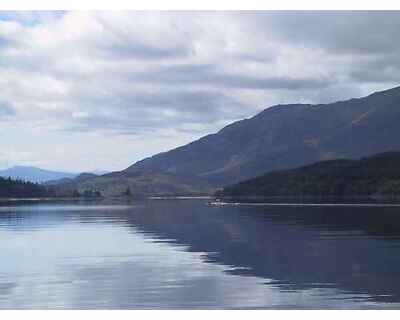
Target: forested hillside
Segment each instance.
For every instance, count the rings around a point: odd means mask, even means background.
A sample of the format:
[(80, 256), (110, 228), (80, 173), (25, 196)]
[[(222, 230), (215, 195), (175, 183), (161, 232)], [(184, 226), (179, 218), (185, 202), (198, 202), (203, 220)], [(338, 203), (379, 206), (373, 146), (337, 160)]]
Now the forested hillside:
[(313, 196), (333, 196), (337, 197), (348, 196), (400, 196), (400, 152), (387, 152), (359, 160), (335, 160), (319, 162), (311, 165), (289, 170), (274, 171), (259, 177), (241, 182), (224, 188), (218, 195), (223, 196)]

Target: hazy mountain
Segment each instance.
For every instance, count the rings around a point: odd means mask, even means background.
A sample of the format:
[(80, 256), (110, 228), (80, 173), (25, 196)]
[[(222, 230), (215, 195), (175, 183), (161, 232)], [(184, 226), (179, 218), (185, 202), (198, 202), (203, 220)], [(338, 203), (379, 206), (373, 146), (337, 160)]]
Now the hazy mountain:
[(29, 166), (13, 166), (13, 167), (0, 171), (0, 177), (6, 177), (6, 178), (10, 177), (14, 179), (19, 179), (32, 182), (41, 183), (52, 180), (56, 180), (66, 178), (72, 178), (76, 176), (74, 173), (62, 172), (47, 170), (35, 167)]
[[(172, 177), (185, 177), (185, 185), (194, 187), (200, 181), (209, 186), (219, 187), (255, 177), (272, 170), (291, 168), (319, 161), (340, 158), (354, 159), (390, 150), (400, 150), (400, 87), (372, 94), (366, 97), (326, 104), (311, 105), (303, 104), (278, 105), (266, 109), (252, 118), (239, 121), (227, 126), (218, 132), (207, 136), (181, 147), (145, 159), (134, 164), (125, 170), (89, 180), (93, 187), (105, 188), (112, 192), (108, 182), (117, 188), (119, 181), (125, 185), (128, 178), (130, 186), (145, 190), (147, 185), (141, 182), (136, 184), (135, 174), (142, 180), (148, 177), (153, 189), (145, 191), (169, 189), (173, 186), (179, 189)], [(164, 179), (162, 183), (157, 179), (151, 179), (155, 175), (163, 175)]]
[(231, 186), (225, 187), (222, 192), (217, 193), (221, 196), (233, 196), (233, 197), (244, 196), (320, 196), (346, 197), (353, 196), (400, 196), (400, 152), (386, 152), (358, 160), (332, 160), (320, 162), (294, 169), (274, 171), (259, 177), (247, 180)]

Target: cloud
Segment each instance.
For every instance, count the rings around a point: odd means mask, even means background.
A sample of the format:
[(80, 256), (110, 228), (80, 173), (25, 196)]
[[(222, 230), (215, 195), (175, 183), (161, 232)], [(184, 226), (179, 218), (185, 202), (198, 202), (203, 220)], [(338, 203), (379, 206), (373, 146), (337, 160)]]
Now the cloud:
[[(72, 121), (61, 130), (87, 132), (92, 130), (109, 131), (126, 135), (134, 135), (162, 133), (166, 129), (187, 130), (192, 127), (194, 131), (198, 131), (198, 125), (212, 123), (224, 116), (228, 119), (241, 117), (244, 105), (219, 92), (203, 91), (175, 91), (167, 90), (156, 94), (129, 91), (120, 93), (120, 99), (115, 99), (106, 96), (93, 99), (90, 95), (86, 96), (83, 92), (77, 94), (85, 110), (91, 111), (78, 111), (71, 114)], [(104, 106), (99, 104), (108, 101)], [(223, 107), (229, 104), (229, 109)]]
[[(140, 137), (144, 141), (170, 136), (170, 147), (176, 146), (174, 141), (187, 141), (200, 135), (216, 131), (229, 122), (253, 115), (264, 108), (279, 103), (324, 103), (366, 94), (376, 90), (398, 85), (400, 43), (396, 41), (400, 23), (400, 12), (247, 12), (100, 12), (1, 12), (0, 17), (0, 115), (1, 123), (10, 122), (10, 128), (22, 127), (46, 133), (48, 142), (56, 140), (58, 132), (81, 133), (75, 145), (85, 137), (98, 134), (104, 135)], [(26, 148), (21, 137), (20, 149)], [(16, 131), (14, 137), (23, 134)], [(158, 151), (149, 149), (148, 154)], [(138, 159), (128, 159), (128, 163)]]
[[(325, 56), (325, 62), (323, 66), (325, 74), (332, 74), (337, 77), (339, 85), (352, 82), (353, 87), (359, 87), (367, 83), (384, 83), (388, 85), (398, 85), (399, 81), (395, 74), (400, 70), (400, 43), (394, 40), (400, 27), (400, 11), (346, 11), (312, 12), (302, 11), (300, 12), (281, 12), (257, 14), (251, 21), (251, 28), (268, 28), (270, 36), (277, 42), (285, 43), (293, 48), (302, 48), (309, 52), (312, 57)], [(319, 64), (324, 62), (317, 59), (315, 63)], [(332, 68), (337, 68), (335, 73)]]

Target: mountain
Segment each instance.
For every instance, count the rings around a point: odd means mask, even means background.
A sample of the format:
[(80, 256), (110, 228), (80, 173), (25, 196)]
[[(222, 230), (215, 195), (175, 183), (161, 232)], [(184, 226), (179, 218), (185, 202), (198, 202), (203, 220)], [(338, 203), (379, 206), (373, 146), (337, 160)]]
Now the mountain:
[(126, 173), (154, 170), (175, 174), (184, 174), (202, 177), (219, 186), (234, 183), (273, 170), (293, 167), (318, 161), (339, 158), (356, 158), (390, 150), (400, 150), (400, 126), (400, 87), (389, 90), (375, 93), (367, 97), (328, 104), (311, 105), (307, 104), (278, 105), (266, 109), (252, 118), (239, 121), (227, 126), (217, 133), (209, 135), (182, 147), (140, 161), (125, 170)]
[(293, 168), (319, 161), (341, 158), (354, 159), (391, 150), (400, 150), (400, 90), (400, 86), (389, 90), (374, 93), (366, 97), (326, 104), (300, 104), (278, 105), (268, 108), (251, 118), (232, 123), (215, 134), (211, 134), (181, 147), (139, 161), (121, 172), (111, 173), (86, 181), (84, 186), (77, 184), (77, 188), (90, 187), (104, 189), (110, 194), (119, 192), (128, 185), (139, 192), (147, 193), (178, 192), (210, 192), (216, 188), (254, 177), (273, 170)]
[(0, 177), (4, 177), (6, 178), (10, 177), (13, 179), (19, 179), (23, 180), (37, 183), (41, 183), (52, 180), (56, 180), (66, 178), (72, 178), (76, 176), (76, 174), (64, 172), (60, 172), (47, 170), (29, 166), (13, 166), (13, 167), (0, 171)]
[(247, 180), (231, 186), (225, 187), (222, 191), (217, 193), (220, 196), (241, 197), (252, 196), (327, 196), (339, 197), (364, 196), (400, 196), (400, 152), (388, 152), (357, 160), (346, 160), (342, 159), (319, 162), (314, 164), (294, 169), (275, 171), (266, 174), (260, 177)]

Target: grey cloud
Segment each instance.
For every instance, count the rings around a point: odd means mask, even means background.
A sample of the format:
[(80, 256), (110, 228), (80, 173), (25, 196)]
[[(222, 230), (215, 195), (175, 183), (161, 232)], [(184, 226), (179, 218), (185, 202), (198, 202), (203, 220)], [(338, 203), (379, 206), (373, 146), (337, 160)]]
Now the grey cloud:
[(114, 102), (100, 107), (96, 105), (96, 101), (89, 99), (82, 98), (80, 103), (84, 106), (83, 110), (91, 110), (85, 116), (73, 120), (66, 130), (81, 131), (104, 130), (116, 131), (125, 134), (130, 134), (139, 135), (144, 133), (155, 132), (160, 129), (164, 129), (173, 128), (177, 131), (188, 131), (187, 125), (192, 124), (196, 124), (200, 125), (205, 124), (209, 125), (223, 119), (228, 120), (232, 120), (240, 118), (244, 116), (245, 105), (225, 95), (218, 92), (199, 91), (191, 92), (178, 92), (161, 92), (153, 95), (146, 93), (133, 93), (119, 101)]
[[(277, 12), (245, 13), (240, 17), (249, 23), (245, 24), (247, 31), (264, 29), (269, 31), (264, 34), (266, 41), (271, 38), (280, 43), (284, 43), (294, 49), (307, 50), (312, 56), (312, 51), (321, 52), (326, 56), (326, 64), (322, 65), (326, 72), (336, 73), (338, 78), (342, 78), (341, 85), (346, 77), (351, 80), (351, 85), (355, 87), (364, 83), (386, 83), (394, 85), (400, 82), (397, 75), (400, 68), (400, 42), (396, 41), (400, 27), (400, 11), (312, 11), (293, 11), (289, 12)], [(336, 72), (328, 70), (335, 65), (339, 66)]]
[(375, 11), (373, 12), (363, 11), (290, 11), (288, 12), (270, 12), (258, 13), (254, 15), (245, 13), (244, 17), (256, 24), (258, 28), (268, 27), (272, 32), (274, 37), (279, 38), (302, 45), (306, 45), (325, 49), (336, 53), (357, 54), (373, 54), (387, 52), (394, 50), (398, 51), (400, 47), (398, 41), (394, 41), (398, 36), (398, 31), (400, 28), (400, 11)]
[(98, 46), (97, 49), (98, 53), (105, 58), (126, 59), (149, 59), (149, 60), (165, 58), (176, 58), (188, 56), (192, 52), (187, 48), (162, 48), (153, 46), (149, 46), (145, 44), (137, 42), (131, 43), (121, 41), (121, 42), (114, 44), (111, 43)]
[(396, 68), (386, 68), (382, 70), (378, 69), (371, 69), (367, 70), (359, 69), (354, 71), (350, 74), (354, 81), (358, 81), (375, 83), (380, 82), (395, 83), (399, 83), (400, 81), (399, 77), (400, 69), (396, 67)]
[(239, 54), (235, 57), (237, 61), (263, 63), (272, 63), (276, 61), (276, 56), (271, 53), (273, 52), (265, 53), (254, 52), (250, 53), (247, 53)]
[(375, 83), (379, 82), (396, 83), (400, 82), (399, 78), (400, 68), (400, 59), (398, 54), (389, 52), (387, 54), (383, 54), (375, 57), (366, 59), (362, 59), (352, 66), (352, 69), (349, 73), (349, 75), (353, 81), (364, 82), (370, 82)]
[(214, 65), (176, 65), (154, 69), (148, 72), (139, 74), (134, 74), (127, 77), (132, 81), (143, 81), (153, 83), (164, 83), (170, 85), (183, 84), (181, 85), (196, 84), (210, 85), (240, 89), (253, 89), (257, 90), (280, 89), (294, 90), (305, 89), (318, 89), (326, 87), (332, 84), (334, 80), (300, 77), (296, 78), (288, 76), (276, 77), (257, 77), (241, 73), (233, 73), (221, 71)]

